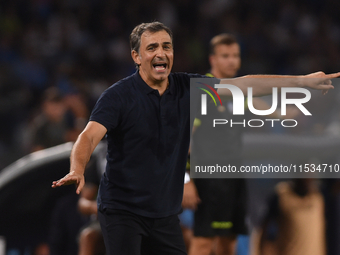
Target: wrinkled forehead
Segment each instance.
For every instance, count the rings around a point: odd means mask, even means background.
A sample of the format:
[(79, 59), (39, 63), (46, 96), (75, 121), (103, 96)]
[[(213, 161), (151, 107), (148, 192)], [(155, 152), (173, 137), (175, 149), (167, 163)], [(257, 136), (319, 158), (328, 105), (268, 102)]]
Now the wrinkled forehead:
[(146, 31), (141, 35), (141, 45), (147, 46), (146, 45), (158, 43), (159, 44), (169, 43), (172, 44), (172, 41), (170, 36), (165, 30), (161, 30), (156, 32)]

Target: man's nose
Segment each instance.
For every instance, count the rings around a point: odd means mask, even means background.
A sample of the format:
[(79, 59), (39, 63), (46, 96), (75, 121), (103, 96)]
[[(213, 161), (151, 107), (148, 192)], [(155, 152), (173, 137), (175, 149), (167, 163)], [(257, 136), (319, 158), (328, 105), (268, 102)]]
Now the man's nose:
[(163, 48), (159, 47), (156, 52), (156, 56), (160, 57), (164, 57), (165, 56), (165, 52)]

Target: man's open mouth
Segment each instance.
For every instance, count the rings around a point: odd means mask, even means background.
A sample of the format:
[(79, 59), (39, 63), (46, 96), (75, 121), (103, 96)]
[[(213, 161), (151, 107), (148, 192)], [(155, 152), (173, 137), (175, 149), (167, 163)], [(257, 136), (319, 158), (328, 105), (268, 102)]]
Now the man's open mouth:
[(167, 68), (167, 64), (165, 63), (155, 63), (157, 64), (153, 64), (153, 68), (154, 67), (156, 71), (163, 71)]

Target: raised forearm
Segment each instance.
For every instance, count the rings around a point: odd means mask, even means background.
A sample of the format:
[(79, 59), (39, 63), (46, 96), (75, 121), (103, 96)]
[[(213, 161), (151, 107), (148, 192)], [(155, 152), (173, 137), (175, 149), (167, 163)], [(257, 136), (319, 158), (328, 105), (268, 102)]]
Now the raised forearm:
[(250, 87), (252, 90), (252, 96), (260, 96), (272, 94), (273, 88), (278, 88), (279, 93), (281, 88), (290, 87), (307, 87), (313, 89), (322, 90), (324, 94), (330, 89), (334, 88), (332, 85), (331, 79), (339, 77), (340, 73), (326, 74), (322, 72), (311, 73), (313, 74), (293, 76), (275, 75), (249, 75), (237, 78), (231, 79), (221, 79), (220, 84), (214, 87), (218, 88), (218, 94), (223, 95), (232, 96), (230, 89), (223, 85), (231, 84), (236, 88), (234, 93), (238, 91), (247, 97)]
[(107, 130), (104, 126), (96, 122), (90, 121), (84, 130), (79, 136), (72, 150), (70, 160), (71, 161), (70, 172), (65, 176), (59, 180), (51, 182), (53, 188), (59, 187), (65, 185), (76, 184), (76, 192), (78, 195), (81, 191), (85, 183), (84, 176), (85, 167), (90, 158), (93, 151), (105, 134)]
[[(275, 87), (279, 89), (285, 87), (303, 87), (302, 76), (294, 76), (272, 75), (249, 75), (241, 77), (232, 79), (221, 79), (220, 84), (230, 84), (235, 86), (239, 88), (243, 92), (244, 96), (248, 96), (248, 88), (252, 88), (253, 96), (261, 96), (268, 95), (272, 94), (272, 89)], [(229, 89), (219, 88), (218, 93), (230, 94)]]
[(84, 130), (79, 136), (73, 147), (70, 159), (71, 163), (70, 172), (74, 171), (77, 173), (84, 174), (86, 164), (87, 164), (94, 150), (103, 137), (107, 131), (105, 127), (98, 123), (90, 121)]
[(70, 172), (75, 171), (75, 172), (80, 174), (84, 174), (85, 168), (90, 158), (92, 153), (94, 150), (96, 146), (93, 141), (86, 133), (87, 132), (82, 132), (79, 136), (73, 147), (70, 158), (71, 165), (70, 168)]

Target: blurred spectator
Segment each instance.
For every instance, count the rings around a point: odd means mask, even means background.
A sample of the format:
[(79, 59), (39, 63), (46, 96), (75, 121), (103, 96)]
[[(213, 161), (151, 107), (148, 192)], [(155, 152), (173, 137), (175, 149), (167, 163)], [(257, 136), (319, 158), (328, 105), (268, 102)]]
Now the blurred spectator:
[(17, 139), (23, 141), (17, 137), (20, 137), (19, 127), (25, 118), (29, 113), (27, 109), (30, 100), (32, 96), (28, 90), (17, 80), (9, 67), (4, 64), (0, 64), (0, 118), (3, 122), (0, 126), (0, 171), (6, 164), (11, 162), (8, 160), (13, 160), (17, 157), (23, 156), (23, 151), (21, 147), (16, 144)]
[(316, 179), (294, 179), (293, 181), (287, 182), (282, 182), (277, 185), (275, 194), (270, 203), (269, 210), (261, 226), (255, 229), (253, 236), (253, 244), (251, 250), (251, 255), (302, 255), (306, 254), (313, 255), (326, 255), (326, 249), (325, 223), (324, 204), (324, 199), (318, 188)]
[(42, 112), (33, 120), (32, 135), (32, 151), (36, 151), (58, 145), (70, 141), (75, 141), (80, 132), (80, 131), (83, 126), (77, 127), (75, 123), (77, 119), (75, 118), (74, 111), (71, 111), (69, 105), (74, 106), (76, 111), (79, 107), (76, 106), (78, 102), (72, 98), (67, 99), (73, 101), (72, 105), (59, 93), (58, 88), (52, 87), (45, 91), (42, 106)]

